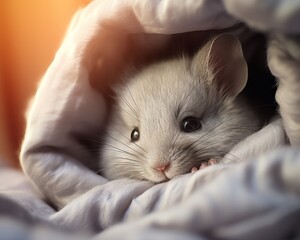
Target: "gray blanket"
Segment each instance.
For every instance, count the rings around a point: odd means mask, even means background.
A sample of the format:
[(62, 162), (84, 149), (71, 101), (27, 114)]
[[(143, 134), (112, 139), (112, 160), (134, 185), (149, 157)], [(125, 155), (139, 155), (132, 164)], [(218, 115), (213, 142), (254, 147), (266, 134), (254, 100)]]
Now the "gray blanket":
[(300, 235), (299, 221), (300, 217), (300, 151), (292, 148), (285, 148), (249, 161), (232, 164), (225, 164), (205, 169), (194, 174), (189, 174), (173, 179), (167, 184), (161, 184), (154, 186), (146, 183), (129, 180), (114, 181), (97, 186), (71, 202), (59, 211), (50, 206), (35, 190), (24, 176), (19, 172), (6, 168), (1, 169), (1, 182), (7, 182), (6, 187), (1, 187), (0, 204), (0, 239), (45, 239), (45, 237), (63, 239), (85, 239), (89, 238), (100, 239), (153, 239), (157, 238), (170, 239), (298, 239)]
[[(296, 1), (197, 1), (135, 1), (95, 0), (75, 15), (63, 42), (42, 80), (27, 116), (27, 127), (20, 157), (24, 174), (4, 166), (0, 168), (0, 239), (78, 239), (156, 239), (300, 239), (299, 225), (300, 215), (300, 112), (298, 108), (300, 101), (300, 46), (299, 42), (300, 2)], [(222, 163), (191, 174), (182, 175), (168, 182), (155, 185), (151, 183), (125, 179), (110, 182), (92, 170), (94, 159), (89, 151), (77, 140), (77, 136), (89, 137), (102, 129), (107, 111), (103, 95), (93, 88), (92, 81), (95, 62), (119, 64), (127, 37), (133, 37), (136, 44), (133, 52), (146, 56), (150, 52), (158, 52), (168, 44), (168, 34), (192, 31), (229, 28), (242, 22), (267, 33), (268, 43), (268, 66), (278, 81), (276, 99), (279, 104), (279, 117), (274, 119), (261, 130), (236, 145)], [(244, 32), (236, 32), (247, 51), (251, 48)], [(102, 67), (97, 76), (103, 84), (108, 84)], [(144, 33), (159, 33), (164, 35), (154, 39)], [(228, 161), (230, 154), (243, 161)]]

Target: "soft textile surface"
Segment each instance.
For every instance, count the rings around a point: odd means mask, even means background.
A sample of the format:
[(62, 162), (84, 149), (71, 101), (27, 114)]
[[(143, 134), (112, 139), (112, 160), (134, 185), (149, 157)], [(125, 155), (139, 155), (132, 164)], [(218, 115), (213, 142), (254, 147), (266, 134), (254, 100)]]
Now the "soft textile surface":
[[(300, 55), (298, 39), (289, 34), (299, 34), (300, 2), (294, 1), (204, 1), (134, 1), (94, 0), (74, 17), (65, 39), (41, 82), (29, 113), (26, 133), (21, 152), (21, 162), (23, 170), (40, 193), (36, 192), (22, 174), (1, 168), (1, 184), (12, 178), (21, 182), (1, 187), (1, 206), (11, 206), (2, 208), (2, 222), (16, 231), (8, 234), (23, 232), (33, 239), (38, 238), (43, 231), (51, 235), (57, 227), (64, 230), (74, 229), (83, 234), (94, 234), (113, 239), (147, 238), (194, 239), (200, 235), (204, 238), (267, 239), (284, 239), (290, 234), (297, 235), (296, 228), (300, 218), (299, 193), (300, 152), (298, 148), (300, 141), (299, 93), (300, 83), (299, 63)], [(169, 182), (153, 186), (149, 183), (130, 180), (120, 180), (109, 182), (89, 169), (96, 161), (78, 139), (82, 137), (89, 137), (101, 131), (107, 111), (103, 96), (91, 86), (96, 62), (101, 64), (96, 75), (101, 84), (111, 83), (112, 79), (107, 77), (105, 70), (113, 66), (115, 71), (123, 66), (122, 58), (127, 56), (128, 35), (135, 43), (130, 50), (131, 54), (127, 61), (164, 49), (168, 43), (168, 37), (162, 36), (152, 39), (146, 35), (134, 38), (134, 33), (157, 33), (166, 34), (192, 31), (228, 28), (241, 22), (263, 31), (271, 32), (268, 50), (268, 60), (271, 71), (278, 79), (279, 85), (276, 97), (280, 107), (281, 118), (274, 120), (260, 131), (246, 139), (233, 148), (231, 153), (243, 161), (238, 163), (232, 161), (207, 168), (196, 173), (180, 176)], [(285, 144), (288, 139), (297, 148), (274, 152), (269, 155), (261, 155)], [(23, 222), (32, 226), (29, 230)], [(57, 234), (62, 236), (73, 232)], [(238, 36), (243, 39), (243, 32)], [(53, 206), (49, 207), (48, 200)], [(12, 220), (18, 218), (19, 222)]]
[(80, 239), (86, 239), (93, 236), (97, 239), (154, 239), (158, 238), (169, 239), (208, 239), (293, 239), (300, 236), (299, 228), (300, 210), (300, 179), (299, 175), (300, 163), (300, 149), (283, 149), (253, 160), (230, 165), (223, 164), (173, 179), (167, 184), (161, 184), (154, 186), (146, 183), (129, 180), (115, 181), (97, 186), (66, 205), (62, 210), (56, 211), (41, 199), (39, 194), (32, 187), (22, 174), (6, 169), (1, 169), (0, 182), (7, 181), (9, 177), (15, 180), (8, 182), (6, 187), (1, 187), (0, 202), (0, 240), (5, 236), (20, 236), (16, 239), (45, 239), (46, 233), (49, 238), (65, 239), (71, 236)]

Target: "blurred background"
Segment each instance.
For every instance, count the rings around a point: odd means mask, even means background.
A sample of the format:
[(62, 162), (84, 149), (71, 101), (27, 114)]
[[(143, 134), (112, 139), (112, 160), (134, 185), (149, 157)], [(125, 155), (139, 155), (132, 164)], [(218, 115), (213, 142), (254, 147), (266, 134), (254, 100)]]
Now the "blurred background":
[(29, 100), (34, 94), (36, 90), (37, 84), (45, 72), (62, 40), (65, 32), (73, 14), (80, 8), (87, 4), (91, 0), (2, 0), (0, 3), (0, 158), (15, 167), (19, 167), (18, 157), (18, 153), (24, 132), (25, 126), (25, 121), (24, 114)]

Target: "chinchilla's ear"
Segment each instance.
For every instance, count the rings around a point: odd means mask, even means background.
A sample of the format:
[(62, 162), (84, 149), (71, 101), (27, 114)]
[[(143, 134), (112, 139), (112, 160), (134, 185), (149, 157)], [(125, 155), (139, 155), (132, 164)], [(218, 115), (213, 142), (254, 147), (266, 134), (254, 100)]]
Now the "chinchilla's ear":
[[(211, 82), (209, 84), (215, 85), (220, 92), (226, 96), (235, 98), (244, 88), (247, 82), (248, 75), (248, 71), (247, 64), (244, 58), (242, 50), (241, 44), (237, 38), (233, 35), (229, 34), (223, 34), (215, 37), (206, 44), (196, 55), (193, 60), (193, 65), (198, 65), (198, 67), (194, 68), (199, 70), (205, 68), (206, 66), (207, 80)], [(203, 66), (199, 66), (200, 63)]]

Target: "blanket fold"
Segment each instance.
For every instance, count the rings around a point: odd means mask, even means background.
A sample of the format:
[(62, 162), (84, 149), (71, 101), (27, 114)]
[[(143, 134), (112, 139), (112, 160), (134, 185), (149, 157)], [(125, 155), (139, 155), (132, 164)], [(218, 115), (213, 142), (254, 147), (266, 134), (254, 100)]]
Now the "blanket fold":
[[(300, 153), (299, 149), (286, 148), (264, 155), (257, 159), (233, 164), (221, 164), (214, 168), (208, 168), (194, 174), (184, 175), (171, 180), (168, 184), (164, 183), (153, 186), (149, 183), (132, 180), (116, 180), (95, 188), (75, 199), (58, 212), (51, 210), (40, 219), (41, 212), (45, 212), (45, 204), (37, 195), (30, 198), (16, 198), (12, 200), (12, 193), (1, 191), (0, 206), (6, 206), (5, 202), (11, 205), (16, 204), (20, 205), (9, 210), (5, 208), (0, 209), (1, 216), (8, 216), (12, 219), (25, 222), (33, 229), (41, 225), (47, 229), (47, 234), (51, 234), (53, 229), (61, 230), (65, 229), (67, 236), (79, 233), (83, 235), (82, 239), (88, 239), (93, 236), (97, 239), (129, 239), (143, 235), (150, 239), (161, 233), (168, 239), (173, 239), (175, 231), (184, 239), (193, 239), (193, 236), (201, 236), (205, 239), (265, 239), (266, 235), (272, 239), (287, 239), (291, 236), (299, 238), (298, 226), (300, 214), (300, 180), (299, 176), (300, 162)], [(28, 206), (36, 200), (36, 211), (32, 211)], [(11, 227), (15, 227), (15, 222), (11, 222)], [(35, 191), (28, 189), (28, 193)], [(27, 180), (23, 178), (25, 185)]]
[[(29, 195), (0, 188), (1, 194), (18, 203), (33, 216), (41, 215), (42, 219), (69, 229), (75, 229), (94, 234), (101, 233), (94, 238), (124, 239), (146, 235), (150, 240), (160, 235), (170, 239), (195, 239), (196, 234), (206, 239), (267, 239), (284, 239), (294, 232), (297, 236), (296, 228), (299, 218), (299, 186), (300, 156), (299, 149), (286, 149), (267, 155), (263, 154), (287, 144), (286, 135), (293, 146), (299, 146), (300, 141), (299, 90), (300, 92), (299, 72), (300, 46), (299, 39), (290, 35), (299, 35), (300, 1), (241, 1), (235, 0), (213, 1), (209, 0), (197, 1), (148, 0), (142, 1), (95, 0), (76, 13), (63, 42), (42, 80), (28, 114), (26, 131), (20, 154), (20, 159), (23, 171), (38, 190), (29, 189)], [(92, 83), (93, 78), (99, 79), (99, 85), (112, 85), (115, 80), (109, 77), (108, 71), (120, 72), (138, 56), (145, 56), (148, 52), (158, 53), (171, 43), (165, 35), (179, 33), (229, 28), (241, 23), (265, 32), (268, 39), (268, 63), (272, 72), (278, 79), (278, 88), (276, 96), (281, 116), (233, 148), (224, 159), (235, 159), (200, 171), (195, 174), (186, 174), (171, 181), (154, 186), (150, 183), (131, 180), (108, 181), (96, 173), (99, 169), (96, 158), (83, 143), (83, 140), (96, 138), (104, 131), (109, 104), (105, 100), (104, 93), (95, 89)], [(243, 50), (251, 52), (252, 46), (246, 41)], [(243, 32), (237, 32), (239, 39), (246, 37)], [(158, 34), (155, 39), (150, 37), (149, 33)], [(100, 66), (94, 75), (95, 65)], [(52, 203), (52, 208), (46, 201)]]
[(291, 144), (300, 147), (300, 113), (299, 111), (300, 97), (299, 93), (300, 89), (300, 52), (300, 38), (287, 36), (280, 34), (273, 34), (270, 38), (270, 42), (268, 52), (269, 65), (272, 72), (278, 79), (278, 88), (276, 94), (276, 99), (280, 107), (280, 112), (283, 119), (284, 125)]

